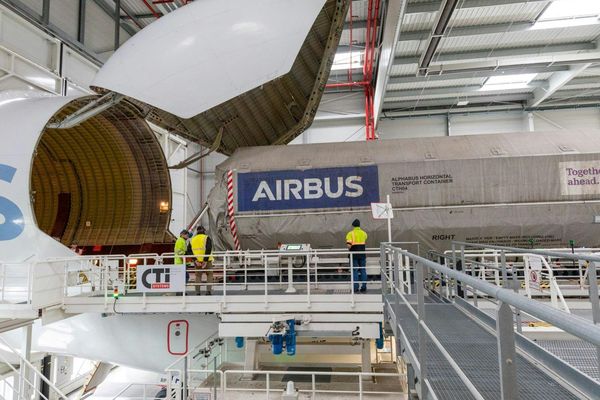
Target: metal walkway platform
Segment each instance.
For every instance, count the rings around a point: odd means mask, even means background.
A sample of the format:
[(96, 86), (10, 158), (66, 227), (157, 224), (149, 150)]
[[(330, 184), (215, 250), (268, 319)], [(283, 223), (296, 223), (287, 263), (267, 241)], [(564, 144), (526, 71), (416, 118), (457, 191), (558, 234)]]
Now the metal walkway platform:
[[(443, 346), (482, 395), (487, 399), (501, 399), (501, 392), (499, 375), (497, 338), (452, 304), (436, 303), (429, 297), (429, 303), (425, 305), (426, 311), (426, 322)], [(556, 382), (557, 380), (541, 370), (523, 356), (518, 355), (516, 360), (519, 397), (527, 400), (574, 399), (580, 398)], [(474, 398), (437, 348), (432, 345), (427, 347), (428, 367), (428, 378), (434, 392), (438, 399), (474, 399)], [(392, 295), (386, 297), (386, 307), (396, 316), (401, 332), (397, 332), (397, 337), (406, 337), (409, 343), (405, 346), (407, 353), (418, 354), (418, 345), (417, 322), (406, 305), (396, 305)], [(410, 360), (410, 354), (406, 354)]]
[[(595, 285), (590, 285), (590, 297), (594, 317), (592, 321), (571, 314), (560, 308), (559, 301), (549, 304), (528, 298), (518, 293), (515, 273), (507, 268), (503, 253), (500, 261), (501, 283), (487, 282), (484, 274), (468, 274), (460, 271), (456, 255), (447, 266), (411, 253), (393, 245), (383, 243), (382, 248), (382, 285), (384, 296), (384, 314), (395, 336), (399, 356), (407, 365), (409, 389), (422, 399), (534, 400), (569, 399), (600, 399), (600, 382), (597, 378), (597, 361), (600, 357), (600, 327), (594, 324), (598, 307), (598, 293)], [(571, 340), (570, 347), (564, 343), (537, 343), (521, 333), (525, 316), (529, 316)], [(587, 280), (596, 284), (595, 262), (600, 262), (600, 258), (560, 253), (560, 258), (585, 257), (592, 261)], [(531, 254), (536, 250), (509, 249)], [(481, 303), (491, 304), (495, 312), (488, 307), (480, 308)], [(479, 246), (457, 242), (459, 246)], [(460, 260), (465, 259), (461, 247)], [(509, 250), (495, 246), (502, 252)]]

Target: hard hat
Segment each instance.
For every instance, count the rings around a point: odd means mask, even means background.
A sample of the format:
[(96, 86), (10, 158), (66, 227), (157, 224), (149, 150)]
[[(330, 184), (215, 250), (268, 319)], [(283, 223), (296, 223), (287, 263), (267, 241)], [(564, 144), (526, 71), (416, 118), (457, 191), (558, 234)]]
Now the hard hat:
[(352, 226), (355, 227), (360, 227), (360, 221), (357, 219), (356, 219), (352, 222)]
[(183, 229), (182, 231), (181, 229), (180, 235), (189, 235), (189, 231), (185, 229)]

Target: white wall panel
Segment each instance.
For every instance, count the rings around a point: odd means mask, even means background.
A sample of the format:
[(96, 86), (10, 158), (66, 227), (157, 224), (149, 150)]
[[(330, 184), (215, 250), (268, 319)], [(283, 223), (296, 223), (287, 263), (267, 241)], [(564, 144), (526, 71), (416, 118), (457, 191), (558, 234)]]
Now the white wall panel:
[(63, 70), (62, 68), (63, 75), (67, 80), (80, 88), (88, 89), (99, 67), (89, 61), (72, 49), (67, 46), (63, 46)]
[(88, 1), (86, 5), (85, 36), (85, 46), (100, 54), (108, 52), (112, 53), (114, 45), (114, 21), (112, 17), (107, 14), (93, 1)]
[(450, 135), (454, 136), (459, 135), (486, 134), (497, 133), (520, 132), (528, 130), (527, 117), (525, 113), (517, 112), (518, 113), (508, 112), (494, 112), (494, 113), (458, 115), (451, 115), (450, 120)]
[(596, 108), (583, 108), (581, 109), (542, 111), (533, 112), (535, 131), (550, 131), (576, 129), (600, 129), (600, 109)]
[(60, 41), (51, 37), (0, 5), (0, 45), (10, 50), (15, 52), (31, 61), (58, 74), (59, 66), (59, 51)]
[(392, 139), (418, 137), (428, 137), (443, 136), (447, 135), (447, 121), (446, 116), (433, 116), (426, 117), (399, 119), (381, 119), (378, 126), (378, 132), (381, 139)]
[(50, 23), (54, 25), (66, 33), (74, 39), (77, 39), (78, 33), (79, 0), (55, 0), (50, 2), (50, 14), (49, 19)]
[(334, 142), (339, 142), (364, 140), (365, 136), (365, 127), (364, 120), (360, 118), (344, 120), (315, 121), (310, 128), (294, 140), (291, 144), (319, 143)]

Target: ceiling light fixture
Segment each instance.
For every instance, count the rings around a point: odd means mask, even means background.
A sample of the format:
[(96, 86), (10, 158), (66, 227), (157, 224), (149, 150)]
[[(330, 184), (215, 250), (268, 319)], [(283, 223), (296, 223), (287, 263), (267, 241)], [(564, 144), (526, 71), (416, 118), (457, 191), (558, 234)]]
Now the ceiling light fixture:
[(550, 4), (538, 19), (531, 29), (542, 29), (559, 28), (595, 24), (600, 23), (599, 17), (600, 15), (600, 1), (596, 0), (555, 0)]
[(362, 68), (364, 59), (364, 51), (358, 50), (357, 51), (336, 53), (334, 59), (331, 70), (341, 70), (353, 68)]
[(528, 84), (534, 79), (537, 74), (535, 72), (530, 74), (517, 74), (507, 75), (493, 76), (488, 78), (480, 90), (482, 91), (501, 90), (505, 90), (524, 89), (529, 87)]

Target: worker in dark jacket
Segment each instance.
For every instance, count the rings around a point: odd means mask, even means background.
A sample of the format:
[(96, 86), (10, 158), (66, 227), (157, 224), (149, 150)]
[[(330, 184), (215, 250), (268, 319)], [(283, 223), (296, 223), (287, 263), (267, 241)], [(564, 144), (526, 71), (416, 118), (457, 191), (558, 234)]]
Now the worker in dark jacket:
[(359, 285), (360, 287), (360, 293), (365, 293), (367, 286), (366, 259), (366, 255), (365, 253), (366, 249), (367, 233), (360, 228), (360, 221), (356, 218), (352, 223), (353, 228), (346, 236), (346, 243), (349, 251), (353, 253), (351, 256), (352, 262), (351, 270), (352, 269), (354, 284), (354, 292), (359, 292)]

